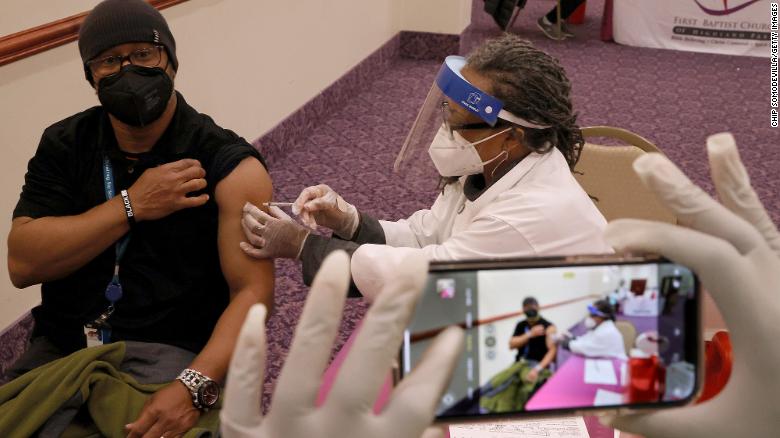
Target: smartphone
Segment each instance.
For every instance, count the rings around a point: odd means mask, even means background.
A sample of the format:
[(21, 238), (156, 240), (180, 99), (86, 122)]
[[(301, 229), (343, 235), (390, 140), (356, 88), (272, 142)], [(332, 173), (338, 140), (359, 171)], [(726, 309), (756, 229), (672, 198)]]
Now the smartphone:
[(511, 417), (582, 414), (603, 411), (625, 413), (644, 408), (654, 409), (684, 405), (697, 398), (701, 376), (700, 286), (696, 275), (688, 268), (663, 258), (609, 255), (527, 259), (431, 263), (425, 289), (403, 339), (398, 379), (410, 373), (436, 335), (449, 325), (458, 325), (465, 329), (465, 344), (449, 385), (437, 408), (437, 420), (446, 422), (475, 421)]

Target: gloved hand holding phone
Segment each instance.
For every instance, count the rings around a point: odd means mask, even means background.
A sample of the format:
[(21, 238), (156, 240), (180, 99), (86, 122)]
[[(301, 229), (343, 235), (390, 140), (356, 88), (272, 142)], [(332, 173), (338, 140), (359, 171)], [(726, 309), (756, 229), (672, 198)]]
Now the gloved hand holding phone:
[(426, 279), (428, 264), (424, 256), (413, 253), (396, 263), (397, 280), (388, 284), (372, 304), (352, 347), (324, 404), (318, 408), (315, 403), (322, 376), (330, 358), (333, 341), (337, 335), (350, 278), (349, 258), (344, 252), (336, 251), (327, 257), (315, 279), (296, 330), (294, 339), (277, 384), (268, 414), (263, 418), (260, 405), (266, 354), (265, 331), (265, 306), (258, 304), (252, 307), (241, 331), (229, 370), (223, 407), (220, 415), (223, 435), (227, 438), (291, 438), (328, 437), (351, 438), (411, 438), (443, 436), (442, 429), (430, 428), (437, 405), (448, 383), (464, 344), (463, 330), (457, 327), (450, 327), (437, 336), (419, 364), (393, 391), (388, 403), (380, 414), (374, 414), (373, 407), (378, 393), (399, 351), (404, 330), (410, 320)]
[(651, 438), (768, 437), (780, 435), (780, 380), (776, 377), (780, 364), (780, 349), (777, 345), (780, 331), (780, 234), (753, 190), (732, 136), (726, 133), (709, 137), (707, 144), (712, 176), (721, 204), (714, 200), (692, 182), (666, 158), (658, 154), (649, 154), (636, 160), (634, 167), (641, 178), (677, 216), (680, 226), (637, 220), (620, 220), (610, 223), (606, 232), (607, 241), (618, 250), (633, 252), (655, 252), (692, 268), (715, 300), (728, 326), (733, 346), (733, 370), (728, 384), (717, 397), (700, 405), (651, 413), (621, 416), (605, 420), (611, 426)]

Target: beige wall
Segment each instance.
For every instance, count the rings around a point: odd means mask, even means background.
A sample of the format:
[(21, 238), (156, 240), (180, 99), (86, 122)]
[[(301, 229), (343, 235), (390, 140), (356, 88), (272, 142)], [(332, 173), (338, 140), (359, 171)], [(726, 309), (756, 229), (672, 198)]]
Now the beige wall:
[[(235, 131), (251, 140), (261, 135), (313, 97), (401, 30), (460, 33), (468, 23), (471, 0), (302, 0), (295, 2), (277, 2), (250, 0), (192, 0), (163, 11), (178, 42), (177, 54), (180, 62), (177, 85), (193, 106), (215, 118), (218, 123)], [(0, 144), (5, 149), (0, 165), (0, 232), (4, 239), (10, 227), (10, 218), (22, 184), (27, 161), (33, 155), (43, 129), (50, 124), (97, 103), (95, 95), (84, 79), (76, 44), (72, 43), (0, 68)], [(51, 19), (79, 12), (74, 8), (97, 3), (93, 0), (76, 0), (65, 11), (60, 0), (39, 0), (32, 3), (20, 0), (9, 0), (3, 7), (0, 35)], [(0, 331), (39, 301), (39, 287), (18, 291), (8, 281), (6, 254), (3, 250), (0, 262)]]
[(455, 34), (459, 34), (470, 24), (471, 10), (471, 1), (461, 0), (395, 0), (398, 7), (402, 30)]
[(92, 8), (100, 0), (37, 0), (33, 1), (27, 0), (2, 0), (0, 19), (0, 36), (2, 36), (20, 31), (46, 23), (81, 13)]

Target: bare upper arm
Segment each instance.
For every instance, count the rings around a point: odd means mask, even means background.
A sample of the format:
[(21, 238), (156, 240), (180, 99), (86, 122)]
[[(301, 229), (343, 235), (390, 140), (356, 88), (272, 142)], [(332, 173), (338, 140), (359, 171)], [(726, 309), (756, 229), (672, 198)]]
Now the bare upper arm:
[(20, 227), (31, 222), (35, 220), (34, 218), (25, 216), (21, 216), (21, 217), (14, 218), (12, 221), (11, 228), (9, 234), (9, 238), (13, 235), (14, 231), (18, 230), (19, 228)]
[(9, 233), (8, 238), (9, 251), (12, 251), (14, 242), (15, 232), (19, 230), (20, 227), (31, 222), (36, 220), (30, 217), (23, 216), (12, 219), (11, 229)]
[(554, 335), (557, 331), (557, 329), (555, 325), (549, 325), (546, 330), (546, 346), (550, 349), (555, 349), (557, 345), (553, 342), (552, 335)]
[(256, 295), (257, 299), (270, 308), (272, 301), (274, 275), (273, 260), (257, 260), (246, 256), (239, 246), (244, 237), (241, 225), (242, 209), (245, 203), (249, 202), (258, 206), (271, 200), (272, 192), (272, 184), (269, 174), (260, 162), (251, 156), (241, 161), (231, 173), (217, 184), (215, 191), (215, 199), (219, 208), (219, 251), (222, 270), (230, 288), (231, 298), (237, 293), (248, 288)]
[(31, 222), (36, 219), (31, 218), (33, 217), (22, 216), (20, 217), (14, 218), (12, 221), (12, 227), (17, 226), (23, 225), (27, 223)]

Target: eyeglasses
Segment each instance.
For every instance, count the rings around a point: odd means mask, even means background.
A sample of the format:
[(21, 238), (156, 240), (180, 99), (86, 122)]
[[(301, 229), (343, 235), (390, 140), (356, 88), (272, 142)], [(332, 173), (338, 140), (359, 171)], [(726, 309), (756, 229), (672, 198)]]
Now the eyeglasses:
[(149, 68), (158, 66), (162, 59), (162, 54), (163, 46), (158, 45), (153, 47), (138, 49), (125, 56), (119, 55), (112, 55), (92, 60), (86, 63), (94, 75), (108, 76), (119, 72), (126, 59), (130, 64)]
[(442, 117), (445, 128), (449, 133), (450, 138), (453, 139), (453, 131), (472, 130), (495, 129), (507, 126), (511, 126), (511, 124), (503, 123), (499, 120), (495, 125), (491, 126), (489, 123), (483, 122), (458, 124), (451, 121), (453, 115), (453, 111), (447, 101), (442, 101), (441, 105)]

